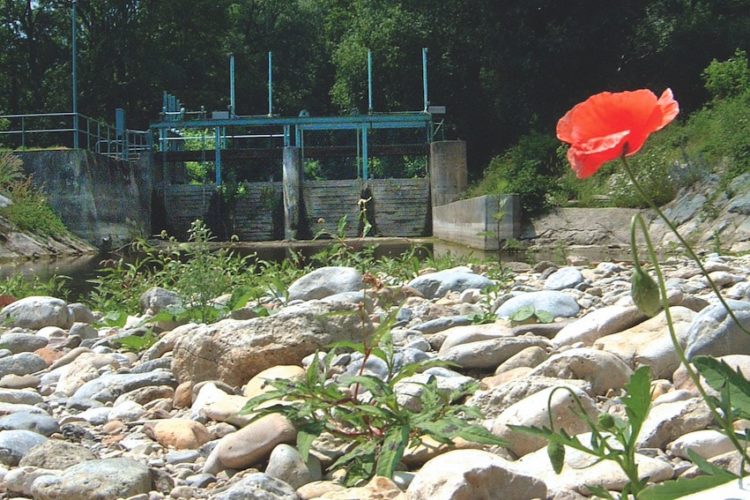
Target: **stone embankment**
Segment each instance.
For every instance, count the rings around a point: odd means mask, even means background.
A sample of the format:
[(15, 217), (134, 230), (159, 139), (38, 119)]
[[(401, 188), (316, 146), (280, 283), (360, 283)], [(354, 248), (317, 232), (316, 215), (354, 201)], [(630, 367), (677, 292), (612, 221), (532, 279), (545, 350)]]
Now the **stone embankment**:
[[(664, 314), (648, 319), (634, 307), (629, 296), (630, 266), (609, 262), (561, 267), (543, 261), (533, 267), (514, 263), (512, 280), (497, 283), (482, 274), (483, 269), (468, 267), (424, 274), (406, 284), (381, 275), (385, 288), (363, 294), (363, 277), (352, 268), (324, 268), (301, 278), (290, 287), (288, 303), (270, 298), (263, 303), (274, 312), (269, 317), (254, 317), (250, 307), (214, 324), (186, 324), (162, 331), (156, 343), (138, 355), (118, 348), (117, 338), (145, 332), (142, 327), (115, 329), (95, 326), (95, 315), (84, 306), (48, 297), (28, 297), (3, 308), (0, 347), (0, 484), (8, 496), (54, 499), (130, 498), (140, 500), (170, 498), (358, 499), (583, 498), (590, 484), (619, 492), (627, 482), (623, 473), (609, 461), (595, 463), (589, 456), (569, 450), (561, 474), (554, 474), (541, 439), (512, 431), (509, 424), (542, 425), (548, 423), (547, 400), (554, 387), (569, 387), (589, 414), (625, 415), (620, 396), (633, 370), (644, 364), (652, 369), (653, 408), (639, 435), (637, 459), (641, 477), (656, 482), (700, 474), (686, 453), (691, 450), (709, 461), (736, 472), (741, 462), (726, 437), (716, 430), (708, 410), (680, 366), (669, 339)], [(295, 447), (297, 429), (285, 418), (275, 414), (252, 422), (238, 412), (248, 399), (266, 390), (265, 379), (302, 377), (311, 355), (336, 340), (359, 341), (393, 309), (398, 321), (392, 332), (398, 355), (407, 360), (438, 359), (455, 363), (455, 369), (430, 369), (439, 387), (457, 388), (476, 381), (480, 387), (466, 402), (482, 412), (484, 427), (508, 441), (508, 447), (483, 447), (462, 442), (452, 447), (429, 443), (408, 449), (393, 480), (379, 477), (358, 488), (343, 488), (330, 466), (346, 444), (318, 438), (306, 463)], [(750, 374), (750, 341), (728, 322), (695, 265), (675, 257), (664, 264), (677, 334), (689, 356), (709, 353)], [(709, 255), (704, 263), (745, 325), (750, 327), (750, 258)], [(572, 406), (570, 392), (557, 391), (551, 401), (556, 428), (578, 435), (588, 431)], [(508, 319), (520, 308), (530, 306), (554, 316), (554, 322), (515, 325)], [(171, 300), (168, 292), (153, 289), (142, 301), (144, 315), (152, 315)], [(419, 403), (419, 376), (396, 387), (402, 404)], [(341, 372), (358, 372), (362, 357), (341, 357)], [(382, 378), (388, 377), (383, 364), (372, 362), (365, 369)], [(471, 317), (491, 313), (495, 322), (473, 325)], [(367, 310), (367, 322), (340, 311)]]
[[(750, 251), (750, 172), (734, 178), (731, 182), (723, 183), (719, 176), (712, 174), (688, 187), (680, 190), (674, 200), (662, 207), (665, 214), (678, 228), (681, 235), (697, 249), (737, 253)], [(596, 246), (628, 248), (630, 240), (630, 218), (640, 210), (619, 208), (566, 208), (556, 210), (525, 225), (519, 238), (533, 247), (578, 246)], [(649, 225), (649, 233), (657, 249), (664, 252), (681, 251), (675, 235), (649, 210), (641, 212)]]
[(21, 231), (6, 219), (0, 216), (0, 262), (42, 258), (50, 258), (75, 255), (92, 254), (97, 252), (96, 248), (72, 235), (62, 235), (54, 237), (36, 235)]

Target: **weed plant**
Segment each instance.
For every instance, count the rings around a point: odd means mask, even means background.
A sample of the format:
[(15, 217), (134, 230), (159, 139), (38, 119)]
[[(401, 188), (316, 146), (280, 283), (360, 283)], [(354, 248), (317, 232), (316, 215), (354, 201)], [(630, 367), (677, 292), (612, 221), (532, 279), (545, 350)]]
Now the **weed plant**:
[(32, 278), (26, 277), (19, 273), (0, 280), (0, 295), (7, 295), (19, 299), (31, 296), (50, 296), (63, 299), (67, 299), (68, 293), (67, 284), (71, 278), (61, 275), (54, 275), (47, 280), (43, 280), (36, 276)]
[[(466, 396), (473, 393), (476, 386), (448, 393), (440, 390), (432, 377), (423, 387), (418, 410), (401, 403), (397, 395), (397, 384), (406, 378), (434, 366), (445, 366), (444, 362), (431, 360), (397, 366), (396, 355), (390, 334), (392, 321), (385, 321), (375, 331), (369, 343), (342, 342), (334, 344), (326, 355), (317, 354), (307, 369), (305, 378), (300, 381), (277, 379), (269, 381), (273, 389), (248, 401), (241, 413), (252, 413), (254, 419), (276, 413), (286, 416), (298, 429), (297, 448), (305, 461), (315, 439), (323, 433), (328, 433), (348, 444), (345, 453), (331, 465), (330, 470), (345, 469), (345, 484), (352, 486), (363, 483), (375, 475), (392, 477), (407, 448), (418, 445), (424, 436), (429, 436), (441, 443), (449, 445), (457, 438), (488, 445), (502, 445), (506, 443), (481, 427), (479, 411), (459, 403)], [(332, 363), (338, 353), (353, 350), (362, 354), (361, 367), (357, 375), (333, 376)], [(387, 367), (387, 375), (383, 378), (365, 373), (364, 368), (370, 356), (376, 356), (384, 361)]]

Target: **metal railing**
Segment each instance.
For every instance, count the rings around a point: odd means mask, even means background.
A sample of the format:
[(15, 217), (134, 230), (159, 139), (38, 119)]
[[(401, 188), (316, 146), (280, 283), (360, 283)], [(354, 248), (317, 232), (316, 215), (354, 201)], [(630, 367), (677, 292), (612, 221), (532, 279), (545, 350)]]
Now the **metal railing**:
[(0, 115), (0, 145), (14, 149), (48, 149), (61, 148), (72, 149), (77, 140), (79, 147), (113, 158), (124, 160), (137, 160), (142, 153), (152, 150), (152, 143), (149, 131), (127, 130), (119, 132), (110, 124), (82, 114), (77, 114), (77, 125), (75, 113), (41, 113), (37, 114), (20, 114)]

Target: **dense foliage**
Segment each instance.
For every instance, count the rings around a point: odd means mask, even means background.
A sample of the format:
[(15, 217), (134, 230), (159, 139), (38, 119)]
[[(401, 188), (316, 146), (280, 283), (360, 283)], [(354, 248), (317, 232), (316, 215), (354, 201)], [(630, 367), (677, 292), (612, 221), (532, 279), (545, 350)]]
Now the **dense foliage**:
[[(226, 109), (228, 102), (228, 52), (236, 54), (238, 114), (257, 114), (266, 112), (266, 51), (274, 51), (274, 112), (294, 116), (303, 108), (317, 115), (367, 109), (366, 48), (373, 49), (375, 110), (422, 109), (420, 48), (429, 47), (431, 103), (448, 106), (448, 137), (468, 140), (471, 171), (476, 178), (486, 163), (532, 129), (551, 131), (557, 118), (570, 106), (597, 91), (647, 87), (657, 91), (671, 85), (685, 112), (699, 108), (710, 96), (701, 82), (701, 73), (713, 59), (726, 60), (739, 47), (750, 46), (750, 0), (639, 0), (624, 2), (533, 0), (490, 1), (360, 0), (247, 0), (180, 0), (165, 2), (150, 0), (78, 0), (80, 112), (109, 120), (116, 106), (126, 108), (130, 127), (143, 129), (160, 111), (162, 90), (170, 90), (191, 108)], [(70, 111), (70, 0), (7, 0), (0, 11), (0, 40), (5, 48), (0, 55), (0, 111), (11, 113)]]

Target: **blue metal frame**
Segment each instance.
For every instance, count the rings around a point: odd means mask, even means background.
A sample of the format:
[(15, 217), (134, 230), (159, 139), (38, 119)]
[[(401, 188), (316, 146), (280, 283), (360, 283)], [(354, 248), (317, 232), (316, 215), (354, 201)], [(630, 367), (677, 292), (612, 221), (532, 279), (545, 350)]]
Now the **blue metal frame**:
[[(186, 113), (174, 96), (164, 92), (161, 121), (150, 124), (151, 130), (159, 132), (161, 151), (171, 150), (169, 135), (171, 130), (202, 128), (214, 128), (216, 136), (215, 156), (216, 172), (216, 184), (221, 185), (221, 149), (226, 147), (222, 140), (226, 138), (226, 127), (283, 127), (283, 146), (294, 146), (304, 149), (304, 131), (321, 131), (352, 130), (357, 132), (357, 143), (358, 157), (361, 150), (362, 164), (361, 176), (366, 181), (369, 176), (368, 136), (371, 129), (424, 129), (427, 142), (432, 140), (434, 132), (432, 115), (429, 111), (427, 63), (427, 48), (422, 48), (423, 107), (422, 111), (387, 113), (373, 113), (372, 73), (372, 53), (368, 49), (367, 56), (368, 101), (368, 114), (343, 116), (311, 117), (306, 114), (295, 117), (281, 117), (273, 115), (273, 107), (272, 52), (268, 51), (268, 115), (236, 116), (234, 106), (234, 57), (230, 55), (230, 112), (228, 118), (207, 119), (205, 112), (197, 113)], [(188, 115), (199, 115), (198, 119), (186, 119)]]

